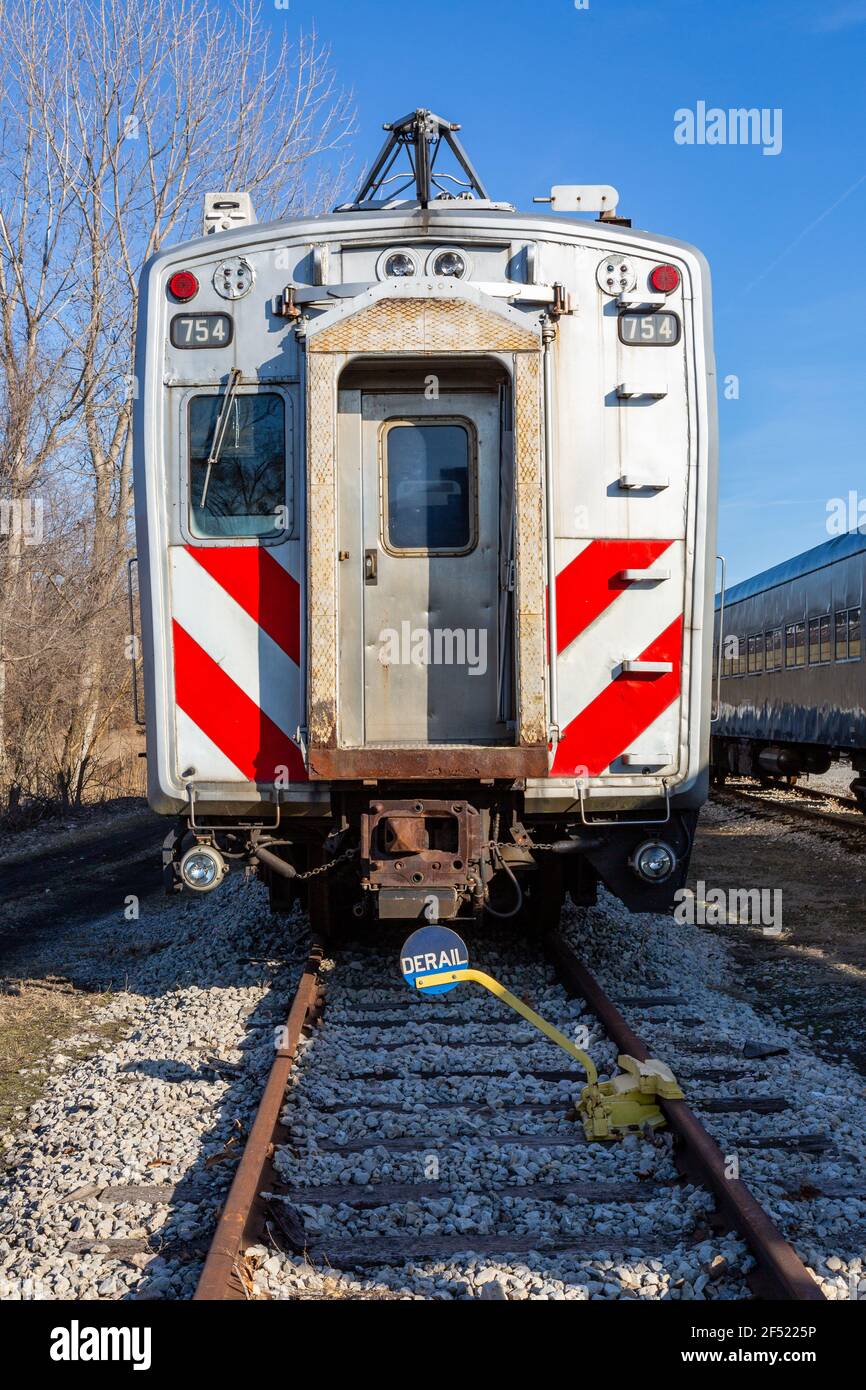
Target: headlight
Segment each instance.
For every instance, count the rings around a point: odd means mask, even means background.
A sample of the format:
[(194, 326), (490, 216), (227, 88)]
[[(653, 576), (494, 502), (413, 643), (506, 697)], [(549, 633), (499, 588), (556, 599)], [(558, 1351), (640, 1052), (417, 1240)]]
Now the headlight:
[(414, 258), (409, 252), (402, 250), (396, 250), (386, 254), (383, 259), (380, 272), (386, 278), (411, 277), (417, 275), (417, 264)]
[(661, 883), (673, 874), (677, 866), (677, 859), (673, 850), (665, 842), (647, 841), (640, 845), (634, 852), (629, 862), (632, 869), (640, 878), (649, 883)]
[(218, 850), (211, 846), (197, 844), (188, 849), (180, 861), (180, 875), (185, 885), (196, 891), (209, 891), (218, 886), (227, 871), (227, 866)]
[(445, 249), (433, 253), (431, 260), (432, 273), (438, 276), (446, 276), (456, 278), (463, 278), (467, 271), (467, 264), (465, 258), (459, 251), (452, 249)]

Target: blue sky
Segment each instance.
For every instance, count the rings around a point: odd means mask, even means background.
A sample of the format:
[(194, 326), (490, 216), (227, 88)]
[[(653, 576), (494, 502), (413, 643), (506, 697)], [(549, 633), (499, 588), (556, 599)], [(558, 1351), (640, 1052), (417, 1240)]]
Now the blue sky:
[[(355, 153), (358, 174), (382, 141), (381, 123), (422, 105), (462, 124), (461, 137), (492, 194), (526, 209), (555, 182), (613, 182), (636, 226), (686, 239), (705, 251), (714, 274), (716, 348), (719, 377), (738, 376), (740, 399), (720, 401), (721, 447), (720, 540), (732, 583), (827, 538), (827, 502), (854, 489), (865, 498), (864, 437), (866, 430), (866, 256), (862, 248), (866, 203), (866, 0), (645, 0), (593, 0), (581, 11), (572, 0), (427, 0), (422, 5), (403, 0), (291, 0), (288, 11), (274, 9), (272, 25), (315, 26), (331, 47), (340, 79), (354, 88), (360, 122)], [(773, 158), (754, 146), (682, 146), (674, 142), (674, 111), (701, 102), (721, 108), (782, 108), (782, 151)]]

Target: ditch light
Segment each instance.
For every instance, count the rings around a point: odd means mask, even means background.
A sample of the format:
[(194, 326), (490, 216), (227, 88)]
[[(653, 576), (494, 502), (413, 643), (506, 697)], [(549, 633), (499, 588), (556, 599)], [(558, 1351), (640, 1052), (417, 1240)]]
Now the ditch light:
[(228, 871), (228, 866), (219, 851), (211, 845), (196, 844), (186, 851), (180, 861), (179, 869), (184, 885), (194, 891), (207, 892), (218, 886)]

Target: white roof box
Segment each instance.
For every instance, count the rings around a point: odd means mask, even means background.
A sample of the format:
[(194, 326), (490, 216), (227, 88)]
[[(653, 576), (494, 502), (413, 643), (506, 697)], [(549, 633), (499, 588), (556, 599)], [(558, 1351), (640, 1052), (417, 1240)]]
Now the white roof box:
[(203, 232), (207, 234), (225, 231), (255, 223), (256, 219), (250, 194), (242, 192), (210, 192), (205, 194)]
[(619, 201), (619, 192), (611, 185), (554, 185), (548, 197), (537, 197), (532, 200), (536, 203), (550, 203), (555, 212), (607, 213), (614, 212)]

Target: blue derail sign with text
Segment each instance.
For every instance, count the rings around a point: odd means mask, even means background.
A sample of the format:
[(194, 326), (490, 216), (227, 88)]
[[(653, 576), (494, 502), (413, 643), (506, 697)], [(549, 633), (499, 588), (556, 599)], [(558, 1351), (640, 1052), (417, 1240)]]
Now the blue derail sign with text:
[[(402, 974), (411, 989), (416, 990), (416, 980), (421, 977), (468, 967), (468, 951), (461, 937), (454, 931), (438, 924), (421, 928), (412, 934), (403, 945), (400, 960)], [(440, 994), (454, 989), (459, 981), (434, 986), (423, 993)]]

